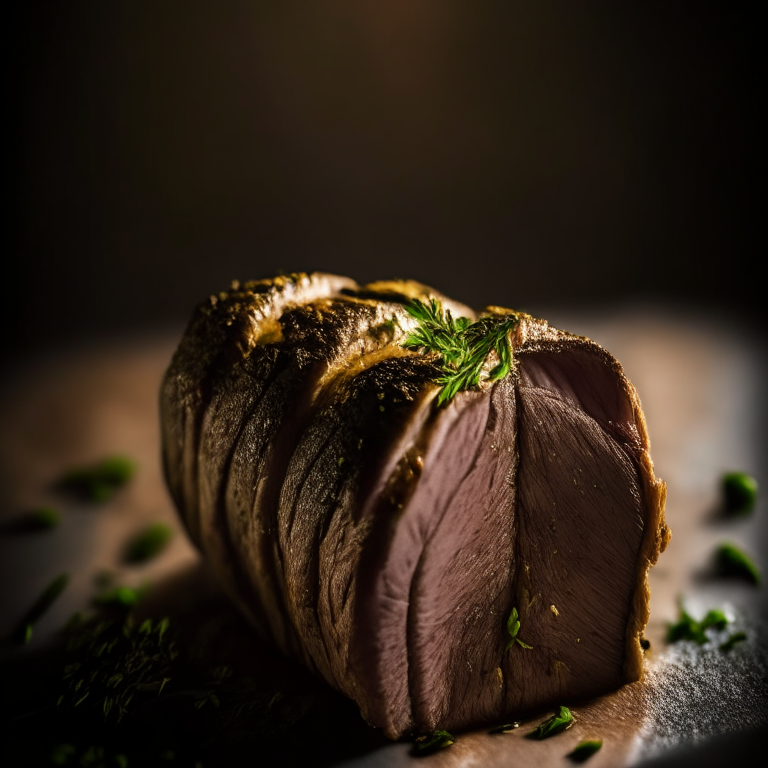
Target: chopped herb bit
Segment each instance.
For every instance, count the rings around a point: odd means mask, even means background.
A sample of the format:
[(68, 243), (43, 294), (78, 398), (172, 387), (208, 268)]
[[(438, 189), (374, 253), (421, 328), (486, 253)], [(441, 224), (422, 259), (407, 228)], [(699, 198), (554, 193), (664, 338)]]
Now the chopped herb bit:
[(31, 520), (36, 524), (39, 529), (50, 529), (56, 527), (59, 523), (61, 519), (61, 514), (56, 508), (45, 506), (37, 508), (30, 513)]
[(752, 512), (756, 504), (758, 485), (754, 477), (742, 472), (731, 472), (723, 475), (722, 482), (726, 514), (743, 514)]
[(568, 756), (575, 762), (584, 762), (602, 748), (603, 743), (602, 739), (596, 739), (592, 740), (582, 740)]
[(76, 708), (88, 700), (89, 706), (97, 708), (105, 721), (119, 722), (132, 706), (136, 705), (144, 695), (159, 696), (170, 680), (171, 665), (178, 655), (174, 641), (168, 634), (169, 622), (167, 618), (157, 622), (148, 619), (137, 627), (130, 617), (122, 621), (94, 617), (82, 621), (68, 632), (67, 651), (74, 658), (64, 669), (64, 681), (68, 688), (60, 702), (69, 708)]
[(150, 588), (149, 583), (145, 583), (137, 588), (123, 587), (116, 587), (108, 590), (96, 596), (94, 600), (98, 605), (107, 606), (115, 606), (128, 608), (137, 604), (144, 596)]
[(438, 405), (447, 404), (460, 391), (478, 387), (481, 381), (484, 366), (489, 355), (494, 351), (500, 362), (486, 374), (485, 380), (490, 382), (503, 378), (512, 371), (513, 361), (509, 334), (518, 325), (519, 317), (513, 314), (505, 317), (485, 316), (474, 322), (464, 316), (454, 319), (449, 309), (444, 310), (440, 301), (431, 298), (428, 304), (415, 299), (405, 305), (405, 310), (421, 324), (409, 334), (402, 346), (408, 349), (419, 350), (439, 355), (442, 361), (441, 374), (436, 381), (442, 386), (438, 398)]
[(717, 566), (721, 574), (746, 580), (754, 584), (759, 584), (760, 580), (760, 571), (750, 557), (731, 543), (721, 543), (716, 551), (716, 558)]
[(746, 633), (742, 631), (733, 634), (724, 642), (718, 647), (722, 651), (727, 652), (731, 650), (739, 643), (746, 641), (747, 637)]
[(507, 733), (519, 728), (520, 724), (519, 722), (513, 722), (511, 723), (503, 724), (489, 731), (490, 734), (500, 734)]
[(520, 622), (518, 618), (518, 613), (516, 608), (513, 608), (507, 621), (507, 630), (511, 638), (505, 647), (505, 652), (516, 643), (526, 649), (532, 649), (532, 646), (525, 643), (517, 637), (520, 627)]
[(574, 724), (575, 720), (570, 710), (563, 706), (559, 706), (557, 713), (542, 722), (529, 734), (530, 738), (539, 739), (543, 739), (559, 733), (569, 728)]
[(711, 627), (721, 631), (730, 622), (722, 611), (715, 609), (709, 610), (701, 621), (697, 621), (686, 612), (681, 601), (680, 606), (680, 618), (678, 622), (668, 626), (667, 642), (672, 643), (681, 640), (692, 640), (701, 646), (708, 641), (705, 631)]
[(61, 513), (55, 508), (46, 506), (42, 506), (37, 508), (26, 511), (15, 518), (8, 521), (0, 526), (0, 533), (7, 534), (16, 534), (37, 533), (50, 530), (58, 525), (61, 519)]
[(136, 563), (145, 562), (153, 558), (161, 552), (173, 535), (173, 530), (167, 525), (163, 523), (156, 523), (151, 525), (132, 539), (129, 544), (126, 553), (126, 559), (130, 562)]
[(66, 473), (59, 483), (61, 487), (73, 492), (89, 501), (96, 502), (104, 502), (112, 498), (116, 491), (127, 483), (135, 474), (136, 464), (126, 457), (114, 456), (105, 459), (98, 464), (88, 467), (76, 468)]
[(31, 639), (33, 626), (47, 611), (59, 597), (67, 586), (70, 577), (68, 573), (64, 573), (59, 576), (50, 583), (40, 595), (21, 620), (14, 635), (17, 642), (21, 644), (26, 643)]
[(414, 744), (413, 754), (419, 756), (424, 756), (448, 747), (455, 743), (455, 738), (448, 732), (444, 730), (437, 730), (431, 734), (417, 738)]
[(65, 743), (63, 744), (59, 744), (53, 747), (51, 751), (50, 758), (51, 762), (57, 765), (63, 765), (69, 762), (70, 758), (74, 756), (76, 752), (76, 747), (72, 744)]
[(645, 651), (650, 649), (651, 645), (650, 641), (644, 637), (640, 639), (640, 644), (643, 650)]

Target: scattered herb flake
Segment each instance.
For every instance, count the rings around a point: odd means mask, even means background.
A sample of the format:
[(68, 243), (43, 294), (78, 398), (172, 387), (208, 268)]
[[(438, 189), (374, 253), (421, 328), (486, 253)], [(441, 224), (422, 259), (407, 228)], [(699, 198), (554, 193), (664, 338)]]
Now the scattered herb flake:
[(726, 514), (745, 514), (753, 511), (756, 503), (758, 486), (755, 478), (743, 472), (730, 472), (723, 475), (722, 482)]
[(451, 746), (455, 743), (455, 738), (448, 732), (444, 730), (437, 730), (430, 734), (417, 738), (414, 744), (413, 754), (419, 756), (425, 756)]
[(533, 739), (544, 739), (559, 733), (569, 728), (574, 724), (575, 720), (570, 710), (564, 706), (559, 706), (557, 713), (540, 723), (529, 735)]
[(27, 643), (31, 639), (33, 626), (47, 611), (65, 590), (70, 578), (68, 573), (63, 573), (52, 581), (43, 591), (21, 620), (14, 635), (17, 642), (21, 644)]
[(740, 631), (733, 634), (724, 642), (719, 647), (720, 650), (726, 652), (731, 650), (739, 643), (746, 641), (747, 637), (746, 632)]
[(681, 600), (680, 605), (680, 617), (679, 621), (668, 626), (667, 642), (672, 643), (681, 640), (691, 640), (700, 645), (705, 644), (708, 639), (705, 633), (707, 629), (712, 628), (723, 630), (729, 622), (724, 613), (717, 609), (710, 609), (701, 621), (697, 621), (685, 610)]
[(439, 355), (442, 361), (441, 374), (437, 380), (441, 387), (438, 397), (438, 405), (448, 404), (459, 391), (475, 388), (480, 384), (484, 366), (489, 355), (494, 351), (500, 362), (488, 372), (485, 380), (494, 381), (505, 377), (512, 370), (513, 362), (509, 333), (518, 325), (519, 319), (517, 315), (483, 317), (474, 322), (465, 317), (453, 318), (449, 309), (444, 309), (440, 301), (431, 297), (428, 304), (415, 299), (405, 305), (405, 310), (421, 324), (408, 335), (402, 346), (408, 349), (421, 350)]
[(489, 733), (492, 734), (499, 734), (508, 733), (520, 727), (520, 722), (513, 722), (511, 723), (504, 724), (492, 729)]
[(640, 640), (640, 644), (644, 652), (650, 649), (651, 645), (650, 641), (647, 638), (643, 637)]
[(759, 584), (760, 580), (760, 573), (758, 568), (748, 555), (731, 543), (724, 542), (720, 544), (716, 551), (716, 558), (717, 566), (721, 574), (742, 579), (754, 584)]
[(603, 743), (603, 739), (594, 739), (590, 740), (582, 740), (568, 756), (575, 762), (584, 762), (602, 748)]
[(63, 743), (53, 747), (50, 754), (50, 759), (53, 764), (60, 765), (66, 764), (76, 753), (76, 749), (73, 744)]
[(165, 547), (174, 534), (171, 527), (163, 523), (156, 523), (149, 526), (130, 541), (126, 551), (126, 561), (134, 563), (145, 562), (157, 556)]
[(51, 529), (57, 526), (61, 519), (61, 513), (55, 508), (47, 506), (41, 506), (31, 511), (30, 518), (39, 530)]
[(94, 598), (95, 604), (103, 606), (112, 606), (128, 608), (132, 607), (138, 603), (144, 596), (150, 588), (149, 583), (145, 583), (137, 588), (133, 588), (122, 586), (113, 588), (101, 593)]
[(520, 629), (520, 623), (517, 609), (513, 607), (507, 622), (507, 630), (511, 638), (505, 647), (505, 652), (516, 643), (526, 649), (532, 649), (532, 647), (521, 640), (517, 637)]
[(156, 623), (148, 619), (137, 627), (130, 616), (123, 621), (93, 617), (82, 621), (67, 630), (67, 653), (71, 660), (65, 667), (63, 679), (67, 689), (62, 696), (61, 705), (74, 709), (88, 700), (89, 706), (97, 708), (104, 721), (119, 722), (129, 710), (147, 696), (159, 696), (171, 678), (171, 667), (178, 654), (174, 640), (167, 633), (169, 623), (166, 618)]
[(97, 464), (87, 467), (74, 468), (65, 474), (60, 481), (60, 487), (73, 492), (89, 501), (99, 503), (107, 501), (132, 478), (136, 470), (136, 464), (131, 460), (122, 456), (113, 456), (105, 459)]

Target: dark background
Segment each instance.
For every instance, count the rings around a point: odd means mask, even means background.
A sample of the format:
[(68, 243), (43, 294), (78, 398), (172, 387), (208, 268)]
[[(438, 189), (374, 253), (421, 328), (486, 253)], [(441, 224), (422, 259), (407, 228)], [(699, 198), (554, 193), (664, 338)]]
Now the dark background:
[(68, 2), (25, 4), (8, 25), (6, 185), (4, 309), (7, 359), (79, 340), (182, 325), (198, 300), (238, 279), (265, 277), (279, 270), (326, 270), (350, 275), (361, 281), (392, 276), (418, 278), (477, 308), (491, 302), (535, 312), (555, 306), (597, 309), (651, 299), (759, 321), (762, 284), (757, 278), (758, 234), (758, 103), (764, 99), (757, 81), (760, 25), (751, 4), (512, 3), (391, 0), (384, 2)]

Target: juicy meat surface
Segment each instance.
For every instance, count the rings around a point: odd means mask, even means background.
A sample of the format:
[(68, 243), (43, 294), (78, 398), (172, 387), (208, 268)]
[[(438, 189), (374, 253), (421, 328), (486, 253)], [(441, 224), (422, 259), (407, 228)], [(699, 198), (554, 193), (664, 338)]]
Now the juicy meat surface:
[[(436, 298), (456, 316), (475, 318), (473, 311), (413, 281), (384, 281), (361, 287), (343, 276), (300, 274), (236, 285), (199, 306), (162, 383), (161, 408), (164, 465), (169, 488), (190, 534), (233, 599), (261, 635), (357, 702), (364, 717), (391, 737), (505, 721), (537, 707), (606, 692), (638, 678), (643, 670), (640, 638), (648, 618), (647, 573), (671, 535), (664, 522), (664, 483), (655, 478), (639, 398), (614, 358), (592, 341), (557, 330), (521, 312), (509, 337), (514, 363), (509, 376), (460, 393), (446, 405), (438, 406), (440, 359), (402, 345), (417, 323), (403, 307), (408, 300)], [(507, 617), (518, 610), (522, 644), (508, 648)], [(508, 315), (508, 311), (490, 307), (485, 315)]]

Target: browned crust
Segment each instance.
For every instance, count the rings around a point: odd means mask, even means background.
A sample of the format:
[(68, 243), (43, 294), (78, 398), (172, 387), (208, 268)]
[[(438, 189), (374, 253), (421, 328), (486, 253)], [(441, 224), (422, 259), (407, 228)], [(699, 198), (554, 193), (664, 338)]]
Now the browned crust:
[[(194, 476), (186, 476), (176, 454), (194, 454), (200, 435), (189, 431), (193, 442), (186, 445), (177, 425), (194, 422), (196, 408), (207, 408), (204, 379), (248, 358), (261, 345), (281, 345), (283, 330), (279, 318), (288, 309), (309, 304), (309, 312), (332, 311), (331, 303), (338, 301), (373, 307), (380, 305), (393, 306), (403, 325), (389, 340), (361, 340), (359, 353), (350, 350), (328, 362), (324, 372), (314, 381), (312, 393), (307, 393), (313, 409), (318, 408), (334, 393), (346, 391), (357, 375), (392, 357), (423, 357), (400, 346), (408, 319), (401, 307), (394, 306), (414, 298), (438, 297), (455, 315), (476, 316), (470, 309), (415, 281), (381, 281), (361, 287), (348, 278), (318, 273), (310, 275), (300, 274), (234, 285), (199, 308), (167, 374), (163, 394), (163, 410), (166, 470), (171, 490), (193, 538), (214, 560), (223, 558), (221, 546), (211, 548), (210, 539), (215, 532), (201, 517), (201, 500), (188, 490), (198, 486), (196, 465)], [(637, 680), (643, 673), (643, 658), (640, 639), (649, 617), (648, 571), (668, 543), (671, 534), (664, 519), (665, 483), (655, 477), (646, 425), (637, 393), (616, 359), (592, 340), (549, 327), (545, 321), (498, 307), (489, 307), (486, 311), (495, 314), (514, 314), (520, 319), (512, 340), (514, 353), (539, 352), (555, 353), (579, 347), (594, 355), (610, 369), (631, 406), (633, 429), (625, 444), (640, 474), (646, 509), (646, 521), (636, 567), (635, 588), (627, 622), (623, 674), (625, 682)], [(365, 714), (371, 716), (369, 700), (354, 694), (365, 687), (360, 680), (351, 679), (344, 684), (336, 681), (337, 687), (356, 697)], [(225, 562), (214, 563), (238, 603), (244, 599)], [(350, 638), (348, 653), (364, 655), (365, 649), (359, 647), (359, 635)], [(435, 387), (425, 377), (425, 398), (432, 399)], [(399, 736), (404, 725), (387, 727), (389, 737)], [(311, 667), (315, 666), (303, 653), (297, 655)], [(227, 523), (223, 538), (232, 536)]]

